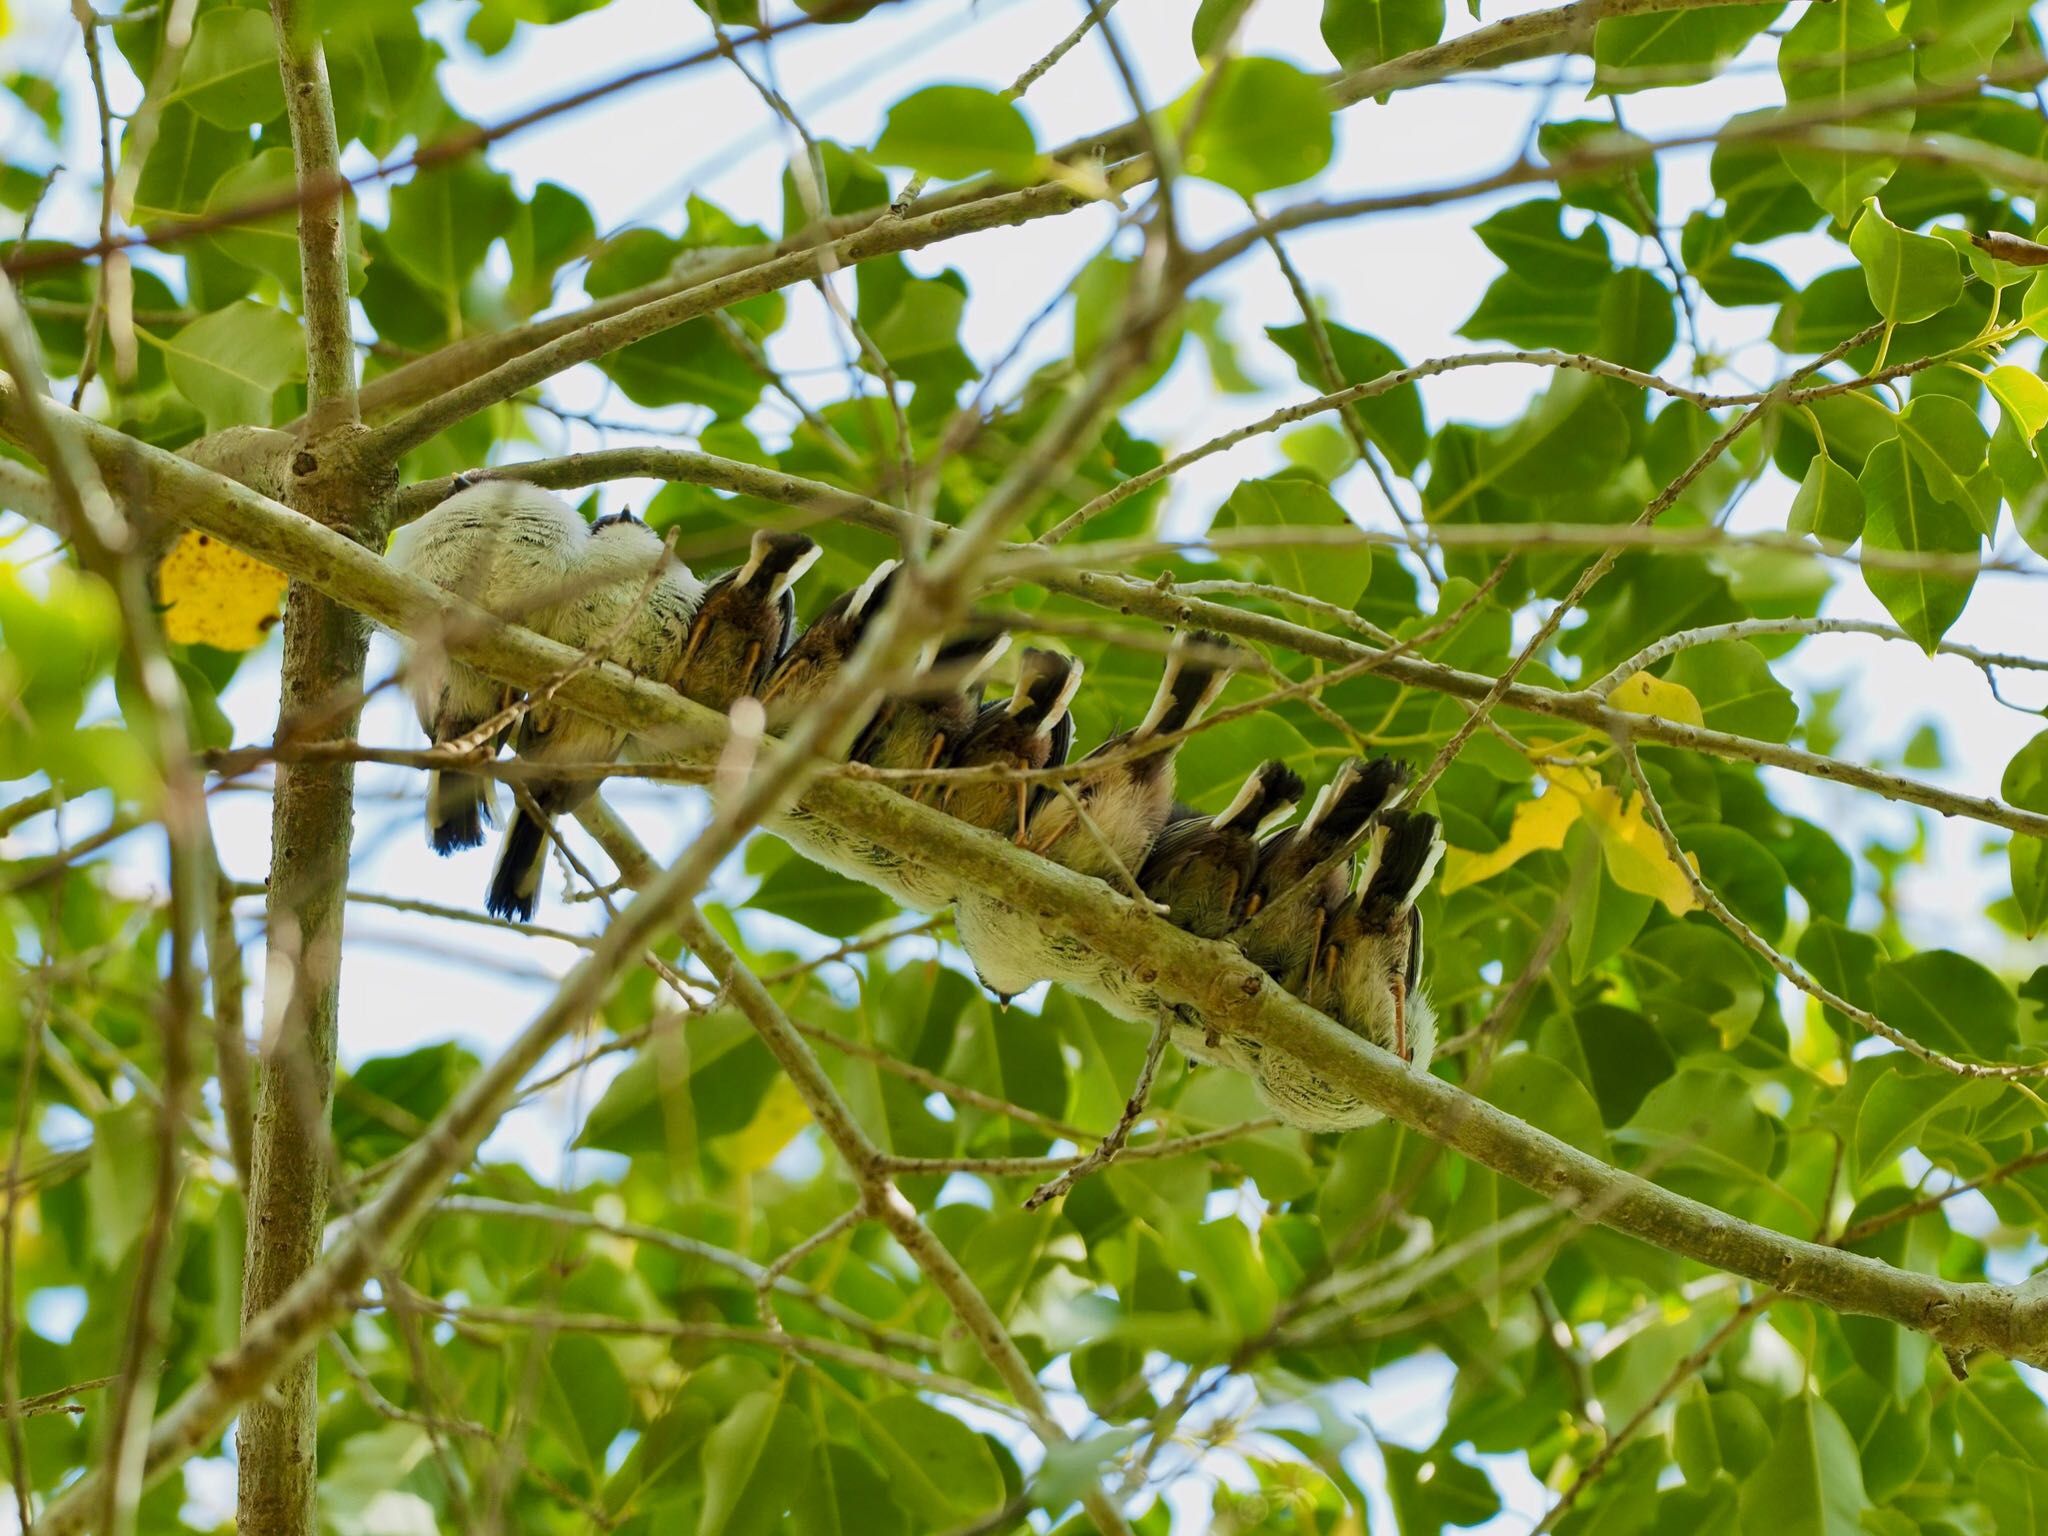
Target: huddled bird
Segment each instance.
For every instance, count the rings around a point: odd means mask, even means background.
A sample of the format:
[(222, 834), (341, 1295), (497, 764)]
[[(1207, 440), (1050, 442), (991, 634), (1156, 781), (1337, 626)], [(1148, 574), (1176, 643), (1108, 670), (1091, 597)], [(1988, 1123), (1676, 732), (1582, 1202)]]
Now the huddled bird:
[(1372, 830), (1356, 886), (1328, 916), (1319, 951), (1298, 995), (1348, 1028), (1422, 1070), (1427, 1068), (1435, 1048), (1435, 1016), (1420, 986), (1423, 951), (1423, 921), (1414, 903), (1432, 878), (1444, 851), (1439, 822), (1430, 815), (1395, 812), (1383, 816)]
[(860, 586), (842, 594), (826, 606), (776, 660), (763, 681), (759, 697), (764, 708), (767, 728), (780, 734), (825, 692), (886, 604), (901, 564), (892, 558), (879, 564)]
[[(1045, 790), (1033, 799), (1024, 828), (1022, 845), (1081, 874), (1113, 881), (1131, 877), (1171, 813), (1174, 802), (1174, 762), (1180, 743), (1169, 738), (1197, 723), (1229, 678), (1231, 652), (1226, 641), (1204, 631), (1176, 636), (1150, 708), (1137, 726), (1109, 738), (1076, 764), (1076, 778), (1065, 791)], [(1045, 941), (1032, 922), (998, 905), (961, 901), (956, 914), (956, 932), (984, 985), (1004, 1002), (1047, 976)]]
[(1350, 848), (1375, 818), (1393, 806), (1407, 782), (1408, 768), (1396, 758), (1348, 759), (1320, 792), (1302, 821), (1274, 833), (1262, 844), (1243, 923), (1229, 935), (1247, 957), (1291, 990), (1298, 992), (1320, 947), (1323, 927), (1349, 887), (1349, 869), (1342, 863), (1334, 865), (1318, 880), (1313, 873)]
[[(936, 645), (914, 681), (886, 698), (853, 742), (849, 760), (891, 770), (929, 770), (943, 763), (976, 722), (982, 710), (983, 681), (1011, 645), (1011, 634), (999, 625), (974, 625)], [(923, 800), (929, 786), (911, 784), (906, 791)]]
[[(585, 653), (595, 652), (641, 676), (659, 676), (669, 669), (704, 592), (688, 567), (672, 557), (660, 537), (630, 513), (601, 518), (589, 525), (581, 553), (568, 575), (568, 596), (555, 607), (550, 624), (553, 637)], [(506, 828), (487, 895), (486, 908), (496, 916), (526, 921), (535, 911), (551, 821), (580, 807), (597, 791), (599, 780), (592, 774), (529, 777), (525, 789), (532, 806), (522, 805)], [(545, 699), (534, 699), (513, 734), (514, 750), (528, 764), (598, 764), (617, 758), (626, 741), (625, 731)]]
[(1230, 643), (1213, 633), (1193, 632), (1176, 637), (1150, 708), (1136, 727), (1108, 738), (1081, 760), (1067, 794), (1049, 790), (1031, 807), (1024, 846), (1077, 872), (1113, 880), (1120, 869), (1133, 873), (1170, 815), (1174, 804), (1174, 762), (1181, 744), (1176, 739), (1151, 747), (1159, 738), (1174, 736), (1196, 724), (1227, 682), (1232, 669)]
[(802, 533), (759, 530), (752, 537), (748, 561), (713, 580), (706, 588), (690, 622), (681, 652), (664, 680), (693, 701), (725, 714), (743, 697), (759, 697), (767, 677), (792, 644), (796, 624), (793, 585), (821, 554), (818, 544)]
[[(590, 525), (567, 502), (543, 490), (510, 480), (471, 482), (393, 535), (387, 557), (392, 566), (474, 601), (496, 617), (551, 633), (555, 606), (570, 594), (573, 572), (589, 541)], [(462, 739), (481, 728), (515, 699), (515, 691), (450, 657), (441, 646), (407, 644), (406, 682), (424, 732), (437, 745)], [(491, 779), (453, 769), (438, 769), (429, 774), (426, 825), (430, 846), (441, 855), (479, 846), (496, 812)]]
[[(984, 704), (944, 760), (948, 768), (996, 768), (1035, 770), (1064, 766), (1070, 751), (1073, 729), (1070, 704), (1085, 672), (1079, 660), (1052, 650), (1027, 647), (1020, 653), (1017, 684), (1007, 700)], [(935, 802), (949, 814), (983, 830), (1001, 832), (1024, 842), (1033, 786), (1021, 781), (948, 785)]]
[(1159, 834), (1138, 873), (1139, 886), (1147, 896), (1165, 906), (1168, 919), (1181, 928), (1207, 940), (1223, 938), (1242, 922), (1251, 899), (1261, 852), (1260, 838), (1293, 812), (1303, 793), (1303, 781), (1278, 759), (1266, 761), (1253, 770), (1231, 803), (1212, 817), (1181, 806)]
[[(1228, 941), (1282, 985), (1347, 1028), (1426, 1071), (1435, 1048), (1436, 1020), (1423, 985), (1424, 923), (1416, 904), (1444, 853), (1437, 819), (1400, 809), (1409, 770), (1391, 757), (1346, 761), (1297, 824), (1286, 824), (1305, 793), (1301, 778), (1279, 759), (1262, 762), (1223, 809), (1208, 816), (1174, 799), (1178, 738), (1199, 723), (1226, 683), (1237, 654), (1220, 635), (1187, 631), (1174, 637), (1155, 695), (1139, 724), (1100, 743), (1055, 786), (1005, 779), (905, 783), (905, 793), (1078, 873), (1142, 892), (1177, 926), (1203, 939)], [(744, 563), (705, 586), (631, 513), (586, 523), (564, 500), (513, 481), (472, 482), (394, 537), (388, 558), (397, 566), (580, 650), (666, 682), (713, 710), (756, 698), (769, 730), (786, 731), (822, 694), (902, 587), (900, 562), (888, 559), (796, 633), (794, 585), (821, 553), (805, 534), (758, 531)], [(1068, 766), (1082, 662), (1052, 649), (1024, 647), (1008, 697), (984, 700), (984, 683), (1011, 642), (1002, 624), (975, 619), (926, 649), (913, 676), (894, 683), (852, 739), (849, 760), (913, 774), (938, 768), (1034, 771)], [(599, 774), (549, 769), (606, 764), (623, 749), (626, 733), (557, 703), (546, 688), (527, 701), (433, 646), (410, 646), (407, 679), (423, 727), (438, 744), (477, 736), (498, 714), (513, 717), (512, 746), (529, 766), (520, 808), (507, 827), (486, 904), (500, 918), (532, 916), (552, 822), (594, 794)], [(985, 984), (1004, 1000), (1050, 975), (1124, 999), (1082, 940), (1052, 935), (998, 892), (961, 891), (910, 871), (915, 855), (889, 862), (900, 898), (922, 906), (957, 900), (956, 932)], [(1291, 1057), (1211, 1031), (1175, 1031), (1192, 1055), (1250, 1072), (1281, 1117), (1309, 1129), (1365, 1124), (1375, 1113)], [(436, 852), (477, 846), (493, 813), (491, 779), (455, 767), (432, 776), (427, 827)], [(872, 849), (852, 862), (878, 881), (888, 871)]]

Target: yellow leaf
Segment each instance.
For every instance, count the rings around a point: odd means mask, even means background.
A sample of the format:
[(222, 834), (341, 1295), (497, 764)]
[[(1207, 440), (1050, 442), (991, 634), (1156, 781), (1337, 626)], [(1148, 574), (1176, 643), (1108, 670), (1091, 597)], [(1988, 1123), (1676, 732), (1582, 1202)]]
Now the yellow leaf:
[(1447, 895), (1501, 873), (1531, 852), (1562, 849), (1569, 829), (1581, 813), (1580, 803), (1571, 795), (1554, 791), (1516, 805), (1508, 838), (1492, 851), (1479, 853), (1453, 847), (1447, 850), (1442, 883), (1443, 893)]
[[(1622, 889), (1658, 899), (1674, 916), (1682, 916), (1697, 905), (1687, 874), (1672, 862), (1656, 829), (1647, 822), (1640, 796), (1624, 801), (1620, 793), (1584, 769), (1549, 769), (1544, 774), (1558, 788), (1575, 799), (1598, 838), (1609, 875)], [(1697, 861), (1688, 855), (1688, 861), (1697, 869)]]
[(1628, 678), (1609, 695), (1609, 701), (1614, 707), (1628, 712), (1655, 715), (1674, 722), (1703, 727), (1705, 723), (1702, 709), (1695, 696), (1685, 687), (1653, 676), (1645, 672), (1639, 672)]
[(772, 1081), (752, 1121), (724, 1143), (738, 1172), (753, 1173), (765, 1169), (812, 1119), (800, 1095), (786, 1076), (778, 1074)]
[(276, 622), (288, 582), (287, 576), (206, 534), (187, 529), (159, 568), (158, 587), (166, 639), (179, 644), (204, 644), (227, 651), (245, 651), (260, 645)]

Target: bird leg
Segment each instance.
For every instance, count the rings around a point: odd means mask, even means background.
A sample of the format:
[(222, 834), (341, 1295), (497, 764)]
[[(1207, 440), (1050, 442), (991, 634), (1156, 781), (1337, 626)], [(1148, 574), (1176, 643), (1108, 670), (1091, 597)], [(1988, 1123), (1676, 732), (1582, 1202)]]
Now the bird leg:
[[(944, 752), (947, 740), (943, 733), (937, 733), (934, 738), (920, 771), (929, 772), (935, 768)], [(923, 781), (913, 787), (911, 798), (918, 803), (923, 803), (926, 795), (932, 787), (929, 781)]]
[(1413, 1058), (1408, 1044), (1405, 1017), (1406, 981), (1404, 976), (1397, 974), (1391, 978), (1394, 1022), (1394, 1052), (1405, 1062), (1412, 1064)]
[(1016, 786), (1017, 828), (1015, 842), (1018, 847), (1026, 847), (1027, 826), (1028, 784), (1020, 780)]

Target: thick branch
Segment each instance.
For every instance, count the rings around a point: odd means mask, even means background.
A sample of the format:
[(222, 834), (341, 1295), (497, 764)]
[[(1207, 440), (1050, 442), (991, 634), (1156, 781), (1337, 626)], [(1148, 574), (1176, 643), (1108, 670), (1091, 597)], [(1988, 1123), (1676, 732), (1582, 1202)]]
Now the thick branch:
[(308, 343), (308, 436), (319, 436), (335, 427), (358, 420), (354, 346), (349, 323), (348, 259), (344, 196), (338, 173), (340, 153), (323, 48), (308, 7), (299, 0), (270, 0), (301, 198), (298, 212), (303, 301)]

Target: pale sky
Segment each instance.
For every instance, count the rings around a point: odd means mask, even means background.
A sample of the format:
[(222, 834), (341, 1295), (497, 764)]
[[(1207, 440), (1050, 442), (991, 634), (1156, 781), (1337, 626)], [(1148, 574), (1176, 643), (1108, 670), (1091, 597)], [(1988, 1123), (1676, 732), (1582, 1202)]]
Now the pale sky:
[[(709, 66), (623, 94), (500, 143), (490, 155), (526, 191), (543, 178), (562, 181), (590, 202), (602, 231), (643, 222), (678, 231), (687, 191), (775, 230), (786, 139), (752, 90), (729, 66)], [(854, 28), (809, 28), (774, 46), (777, 82), (817, 135), (871, 144), (889, 104), (919, 84), (956, 80), (1000, 88), (1074, 25), (1084, 7), (1041, 0), (921, 0), (882, 11)], [(576, 954), (566, 946), (358, 908), (343, 979), (342, 1056), (351, 1062), (453, 1034), (485, 1053), (522, 1023)], [(1411, 361), (1475, 346), (1454, 333), (1499, 267), (1470, 230), (1488, 209), (1543, 193), (1528, 189), (1490, 201), (1293, 235), (1289, 250), (1334, 319), (1382, 337)], [(1340, 114), (1337, 157), (1318, 182), (1267, 199), (1417, 188), (1496, 169), (1515, 154), (1545, 101), (1554, 117), (1606, 117), (1604, 101), (1588, 101), (1589, 60), (1525, 64), (1502, 81), (1450, 84)], [(1970, 664), (1860, 638), (1821, 638), (1775, 669), (1795, 688), (1845, 687), (1843, 754), (1893, 756), (1921, 723), (1937, 720), (1950, 757), (1940, 782), (1992, 794), (2006, 760), (2042, 724), (1995, 704)], [(458, 41), (468, 4), (434, 4), (429, 30), (455, 53), (441, 79), (456, 107), (484, 123), (709, 40), (690, 0), (615, 0), (602, 11), (550, 29), (522, 28), (506, 53), (482, 60)], [(1921, 940), (2016, 968), (2021, 957), (1975, 913), (2006, 887), (2002, 849), (1986, 858), (1983, 830), (1784, 774), (1770, 775), (1780, 803), (1846, 834), (1906, 842), (1915, 822), (1929, 824), (1932, 854), (1901, 886), (1907, 926)], [(1299, 318), (1271, 259), (1250, 256), (1214, 283), (1247, 366), (1269, 389), (1260, 397), (1219, 396), (1192, 341), (1165, 382), (1129, 412), (1130, 424), (1177, 451), (1304, 393), (1260, 328)], [(917, 272), (958, 266), (972, 287), (962, 340), (978, 358), (995, 355), (1112, 233), (1112, 214), (1098, 209), (960, 240), (907, 258)], [(358, 826), (358, 887), (478, 906), (490, 852), (439, 862), (423, 848), (414, 774), (367, 769)], [(1128, 119), (1129, 103), (1099, 39), (1087, 40), (1038, 83), (1022, 104), (1044, 146)], [(1766, 50), (1754, 49), (1711, 87), (1627, 97), (1628, 127), (1655, 138), (1783, 99)], [(1113, 17), (1156, 103), (1177, 95), (1196, 71), (1187, 31), (1193, 0), (1122, 0)], [(1439, 1361), (1409, 1361), (1350, 1397), (1382, 1437), (1422, 1447), (1441, 1426), (1449, 1377)], [(75, 129), (91, 121), (74, 26), (62, 0), (13, 0), (15, 35), (0, 41), (3, 65), (63, 72)], [(2033, 579), (1986, 575), (1950, 638), (1993, 649), (2040, 650), (2038, 561)], [(1546, 379), (1532, 369), (1462, 370), (1423, 384), (1429, 419), (1507, 420)], [(1174, 516), (1199, 523), (1237, 481), (1283, 462), (1270, 435), (1208, 460), (1175, 483)], [(1319, 69), (1332, 67), (1307, 0), (1266, 0), (1249, 21), (1244, 46)], [(613, 795), (657, 853), (674, 853), (702, 816), (696, 793), (621, 786)], [(791, 319), (772, 355), (797, 381), (844, 358), (821, 304), (808, 290), (790, 293)], [(267, 863), (268, 800), (240, 794), (214, 800), (215, 828), (232, 874), (260, 879)], [(1767, 373), (1768, 309), (1725, 312), (1703, 305), (1702, 330), (1750, 385)], [(560, 382), (563, 404), (651, 423), (644, 441), (687, 444), (692, 412), (640, 413), (587, 369)], [(225, 701), (241, 741), (263, 741), (273, 725), (277, 646), (249, 661)], [(508, 1121), (490, 1147), (559, 1173), (565, 1099)], [(1197, 243), (1237, 226), (1245, 210), (1220, 188), (1184, 184), (1183, 227)], [(1485, 1530), (1525, 1531), (1544, 1500), (1519, 1458), (1486, 1459), (1512, 1510)], [(1704, 152), (1661, 158), (1666, 222), (1709, 197)], [(37, 232), (83, 236), (94, 220), (88, 176), (62, 181)], [(1841, 245), (1799, 236), (1768, 252), (1796, 281), (1849, 260)], [(1740, 508), (1736, 527), (1781, 530), (1792, 489), (1773, 473)], [(409, 708), (387, 693), (366, 714), (366, 741), (412, 746), (418, 735)], [(1393, 525), (1377, 488), (1355, 472), (1338, 491), (1364, 526)], [(564, 904), (552, 870), (539, 921), (588, 930), (592, 908)], [(1849, 571), (1827, 613), (1885, 618)], [(1374, 1456), (1362, 1449), (1353, 1468), (1373, 1492), (1375, 1529), (1389, 1517)], [(22, 113), (0, 102), (0, 133), (11, 146), (36, 142)], [(139, 89), (111, 48), (116, 107), (133, 103)], [(136, 880), (154, 879), (156, 851), (136, 844), (125, 862)], [(2014, 676), (2007, 696), (2040, 708), (2048, 689)], [(539, 453), (598, 446), (598, 435), (580, 427)], [(607, 504), (642, 506), (651, 486), (610, 487)], [(1207, 1508), (1207, 1492), (1192, 1479), (1174, 1492), (1182, 1509)], [(750, 885), (736, 866), (722, 876), (717, 894), (738, 901)], [(90, 168), (97, 151), (75, 131), (64, 160)], [(1064, 346), (1070, 321), (1053, 320), (1037, 358)], [(73, 808), (67, 826), (85, 832), (105, 813), (92, 805)], [(396, 653), (380, 640), (371, 676), (388, 675)], [(756, 419), (765, 438), (786, 415), (767, 408)], [(1451, 4), (1451, 31), (1474, 26), (1464, 5)], [(364, 193), (365, 212), (381, 223), (382, 193)], [(1487, 6), (1488, 20), (1532, 6)], [(842, 380), (816, 376), (821, 399)], [(450, 946), (476, 962), (450, 966)]]

